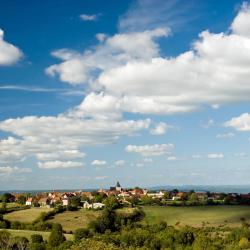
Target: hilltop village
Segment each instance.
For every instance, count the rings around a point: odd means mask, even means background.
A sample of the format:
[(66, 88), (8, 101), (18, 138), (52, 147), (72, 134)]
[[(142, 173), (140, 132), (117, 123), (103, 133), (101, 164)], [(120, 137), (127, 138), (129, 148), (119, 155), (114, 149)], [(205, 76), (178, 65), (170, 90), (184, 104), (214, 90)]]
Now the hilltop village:
[(207, 192), (196, 192), (192, 190), (188, 191), (180, 191), (176, 189), (172, 190), (164, 190), (154, 191), (137, 187), (133, 188), (122, 188), (118, 181), (117, 184), (107, 189), (101, 189), (92, 192), (88, 191), (62, 192), (58, 191), (48, 192), (38, 192), (33, 194), (29, 193), (6, 193), (2, 195), (1, 202), (16, 202), (28, 206), (53, 208), (57, 205), (78, 207), (79, 206), (88, 209), (101, 209), (105, 206), (104, 202), (107, 197), (114, 197), (121, 206), (148, 205), (172, 205), (176, 206), (181, 205), (207, 205), (240, 204), (250, 204), (250, 194), (227, 193)]

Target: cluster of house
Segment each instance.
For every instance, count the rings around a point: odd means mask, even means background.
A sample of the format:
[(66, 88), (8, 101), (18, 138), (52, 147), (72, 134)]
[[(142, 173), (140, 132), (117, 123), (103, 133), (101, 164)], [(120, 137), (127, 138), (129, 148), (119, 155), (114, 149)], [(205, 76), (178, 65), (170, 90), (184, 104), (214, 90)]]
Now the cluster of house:
[[(76, 192), (63, 192), (65, 193), (58, 192), (42, 193), (38, 193), (34, 196), (27, 199), (25, 204), (28, 206), (33, 206), (35, 203), (42, 207), (53, 207), (57, 204), (61, 205), (66, 206), (70, 205), (70, 200), (71, 202), (72, 197), (84, 197), (88, 199), (81, 201), (84, 208), (89, 209), (91, 208), (96, 209), (103, 208), (105, 205), (99, 202), (91, 202), (94, 198), (93, 192), (88, 192), (78, 191)], [(131, 189), (123, 189), (118, 181), (115, 187), (110, 187), (110, 190), (101, 189), (96, 192), (97, 194), (101, 194), (106, 197), (113, 196), (117, 197), (121, 201), (126, 201), (126, 199), (135, 196), (139, 198), (143, 196), (149, 196), (155, 198), (161, 198), (164, 196), (164, 192), (161, 191), (156, 193), (151, 193), (146, 189), (137, 188)]]
[[(67, 192), (63, 193), (59, 192), (44, 193), (38, 194), (34, 197), (28, 198), (26, 201), (26, 205), (32, 206), (34, 203), (38, 203), (39, 206), (46, 207), (52, 207), (58, 204), (65, 206), (71, 205), (70, 204), (72, 197), (80, 197), (84, 208), (89, 209), (96, 209), (103, 208), (105, 205), (99, 202), (94, 202), (94, 195), (99, 194), (103, 195), (105, 197), (114, 196), (122, 202), (126, 202), (132, 197), (142, 198), (146, 196), (151, 197), (154, 199), (160, 199), (164, 197), (165, 199), (175, 201), (181, 200), (185, 200), (190, 192), (180, 192), (177, 190), (167, 191), (167, 196), (165, 191), (150, 192), (149, 190), (140, 188), (128, 189), (123, 189), (118, 181), (116, 185), (107, 190), (103, 189), (98, 190), (95, 194), (92, 192), (85, 192), (81, 191), (75, 192)], [(197, 200), (221, 200), (223, 193), (195, 192)], [(241, 194), (231, 193), (226, 195), (228, 197), (233, 201), (237, 199), (250, 199), (250, 194)]]
[[(46, 207), (48, 208), (53, 207), (58, 204), (63, 205), (61, 206), (66, 206), (70, 205), (70, 204), (72, 197), (82, 197), (84, 194), (89, 200), (93, 199), (91, 192), (84, 192), (78, 191), (80, 192), (67, 192), (63, 193), (57, 192), (51, 192), (47, 194), (44, 193), (38, 194), (36, 196), (28, 198), (26, 201), (26, 205), (28, 206), (32, 206), (36, 204), (37, 204), (41, 207)], [(90, 203), (87, 201), (80, 201), (83, 203), (83, 207), (87, 209), (99, 209), (104, 207), (105, 205), (101, 203), (96, 202)]]

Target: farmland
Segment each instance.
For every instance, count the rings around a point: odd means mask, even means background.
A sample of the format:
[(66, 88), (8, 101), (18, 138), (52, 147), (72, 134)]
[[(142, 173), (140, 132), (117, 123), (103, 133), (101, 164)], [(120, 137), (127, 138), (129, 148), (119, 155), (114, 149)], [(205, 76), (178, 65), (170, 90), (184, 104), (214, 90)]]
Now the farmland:
[(60, 223), (65, 231), (73, 231), (77, 229), (78, 228), (85, 228), (88, 224), (91, 221), (97, 218), (97, 216), (101, 213), (97, 211), (85, 210), (80, 210), (76, 211), (67, 211), (63, 213), (59, 214), (58, 214), (52, 219), (47, 222)]
[(206, 224), (212, 226), (216, 226), (225, 225), (234, 227), (235, 226), (241, 226), (243, 217), (247, 222), (250, 222), (250, 206), (195, 206), (175, 207), (171, 207), (147, 206), (143, 208), (146, 215), (144, 221), (146, 223), (152, 224), (161, 221), (166, 221), (169, 225), (173, 225), (180, 224), (178, 225), (202, 226), (203, 222), (206, 222)]
[(31, 222), (35, 220), (41, 213), (42, 212), (47, 212), (53, 209), (45, 208), (31, 208), (29, 209), (28, 209), (17, 211), (12, 212), (5, 215), (4, 214), (4, 219), (11, 221), (27, 222)]

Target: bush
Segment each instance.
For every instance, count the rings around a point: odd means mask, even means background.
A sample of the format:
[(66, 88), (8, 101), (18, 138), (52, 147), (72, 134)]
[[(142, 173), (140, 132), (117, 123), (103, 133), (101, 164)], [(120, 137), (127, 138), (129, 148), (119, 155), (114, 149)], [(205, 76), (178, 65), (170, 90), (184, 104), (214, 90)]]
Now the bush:
[(46, 246), (45, 243), (30, 243), (28, 247), (28, 250), (46, 250)]
[(21, 229), (21, 223), (18, 221), (13, 221), (15, 222), (11, 222), (11, 229)]
[(38, 234), (33, 234), (32, 236), (31, 234), (31, 239), (32, 243), (42, 243), (43, 242), (43, 238), (42, 235)]
[(79, 241), (84, 238), (87, 238), (89, 235), (90, 234), (88, 229), (82, 228), (80, 228), (76, 230), (74, 234), (75, 241)]
[(8, 227), (8, 223), (5, 221), (0, 221), (0, 229), (7, 229)]
[(69, 250), (73, 244), (73, 242), (71, 241), (65, 241), (61, 244), (59, 245), (61, 246), (57, 247), (57, 250)]
[(0, 249), (7, 249), (8, 244), (9, 246), (10, 236), (11, 236), (9, 232), (5, 231), (0, 231)]
[(12, 247), (10, 248), (15, 250), (16, 248), (17, 250), (22, 249), (26, 249), (28, 245), (29, 242), (27, 238), (23, 237), (20, 237), (19, 236), (11, 238), (9, 244)]

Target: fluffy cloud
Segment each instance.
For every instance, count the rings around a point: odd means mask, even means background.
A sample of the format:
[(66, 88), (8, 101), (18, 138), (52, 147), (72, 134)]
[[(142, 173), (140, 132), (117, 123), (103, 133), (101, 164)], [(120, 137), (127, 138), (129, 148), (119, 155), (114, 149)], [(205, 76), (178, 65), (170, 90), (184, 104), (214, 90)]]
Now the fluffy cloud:
[(98, 19), (98, 15), (94, 14), (95, 15), (82, 14), (79, 16), (82, 21), (96, 21)]
[(84, 157), (84, 153), (80, 149), (87, 146), (110, 143), (118, 139), (122, 136), (131, 135), (140, 131), (148, 128), (150, 124), (150, 120), (140, 120), (136, 121), (132, 120), (109, 120), (107, 119), (101, 120), (86, 118), (80, 118), (69, 115), (62, 114), (56, 117), (41, 117), (31, 116), (22, 118), (10, 119), (0, 122), (0, 130), (3, 131), (14, 134), (18, 139), (12, 136), (2, 140), (0, 140), (0, 161), (8, 162), (13, 160), (17, 161), (27, 157), (35, 156), (39, 161), (70, 160)]
[(159, 47), (154, 41), (155, 38), (168, 35), (168, 29), (156, 29), (150, 31), (129, 33), (125, 34), (117, 34), (111, 37), (107, 37), (102, 35), (100, 40), (100, 34), (97, 38), (101, 43), (92, 50), (88, 50), (82, 53), (80, 53), (67, 49), (62, 49), (52, 52), (52, 56), (62, 60), (62, 63), (53, 65), (46, 69), (46, 74), (53, 76), (58, 75), (62, 81), (67, 82), (74, 85), (92, 82), (93, 79), (92, 72), (97, 70), (102, 71), (110, 69), (128, 62), (129, 61), (142, 60), (146, 60), (158, 55), (159, 53)]
[(30, 168), (25, 168), (13, 167), (8, 166), (4, 167), (0, 167), (0, 175), (10, 174), (23, 173), (28, 173), (32, 171)]
[(0, 163), (14, 162), (18, 162), (26, 160), (25, 159), (25, 158), (22, 153), (13, 151), (9, 151), (1, 150), (0, 153)]
[(36, 156), (38, 160), (47, 161), (49, 161), (59, 159), (70, 159), (83, 158), (85, 155), (85, 153), (81, 152), (78, 150), (63, 150), (65, 151), (61, 151), (49, 153), (37, 153)]
[(83, 163), (81, 162), (65, 161), (60, 161), (56, 160), (58, 161), (39, 162), (38, 163), (38, 167), (41, 169), (52, 169), (69, 168), (82, 167), (83, 165)]
[(231, 127), (238, 131), (250, 131), (250, 114), (248, 113), (244, 113), (239, 116), (240, 117), (235, 117), (225, 123), (224, 124), (225, 127)]
[(96, 166), (106, 165), (106, 161), (102, 160), (93, 160), (91, 163), (91, 165), (98, 165)]
[(172, 144), (156, 144), (152, 145), (144, 145), (140, 146), (134, 145), (129, 145), (125, 147), (126, 152), (131, 153), (136, 153), (141, 155), (145, 157), (156, 156), (158, 156), (166, 154), (171, 154), (174, 148), (174, 145)]
[(150, 130), (150, 133), (154, 135), (162, 135), (166, 133), (166, 131), (170, 126), (163, 122), (160, 122), (160, 123), (156, 125), (153, 129)]
[(224, 158), (224, 154), (220, 153), (210, 153), (212, 154), (208, 154), (207, 157), (207, 158), (212, 159), (219, 159)]
[[(63, 63), (52, 65), (46, 70), (49, 75), (59, 75), (61, 80), (73, 84), (90, 83), (91, 97), (103, 98), (105, 102), (113, 97), (114, 111), (128, 112), (146, 114), (169, 114), (190, 112), (208, 105), (215, 109), (224, 104), (249, 100), (250, 92), (248, 81), (250, 74), (249, 70), (250, 56), (250, 10), (249, 5), (244, 4), (227, 31), (215, 34), (208, 31), (201, 32), (198, 39), (194, 42), (189, 50), (175, 57), (170, 58), (161, 56), (159, 46), (155, 38), (167, 36), (170, 32), (166, 29), (160, 28), (138, 32), (131, 32), (117, 34), (111, 37), (102, 37), (100, 44), (93, 49), (80, 53), (68, 50), (57, 51), (52, 54), (60, 59)], [(103, 93), (100, 97), (99, 92)]]
[(241, 11), (240, 12), (236, 17), (232, 23), (231, 26), (232, 31), (236, 34), (243, 36), (250, 37), (250, 17), (249, 6), (245, 1), (242, 5)]
[(9, 43), (4, 40), (4, 32), (1, 28), (0, 30), (0, 66), (6, 66), (14, 64), (20, 59), (23, 55), (22, 51), (13, 45)]

